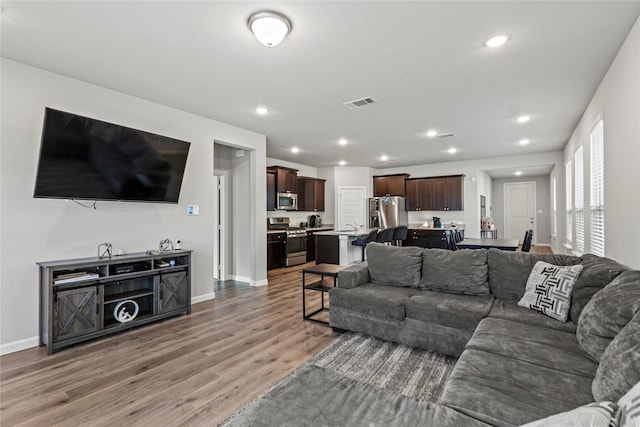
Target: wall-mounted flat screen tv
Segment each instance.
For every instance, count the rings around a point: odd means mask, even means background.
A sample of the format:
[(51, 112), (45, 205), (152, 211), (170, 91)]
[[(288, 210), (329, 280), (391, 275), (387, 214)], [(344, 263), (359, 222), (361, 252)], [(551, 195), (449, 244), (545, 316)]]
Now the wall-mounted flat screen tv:
[(191, 143), (46, 107), (34, 195), (37, 198), (48, 198), (133, 201), (177, 203)]

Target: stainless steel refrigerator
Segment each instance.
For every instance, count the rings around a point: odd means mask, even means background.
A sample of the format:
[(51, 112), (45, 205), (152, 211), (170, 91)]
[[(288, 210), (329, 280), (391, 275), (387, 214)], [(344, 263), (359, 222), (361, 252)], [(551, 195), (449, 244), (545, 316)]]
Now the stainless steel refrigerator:
[(408, 225), (408, 214), (405, 208), (405, 198), (397, 196), (385, 196), (383, 197), (375, 197), (369, 199), (369, 227), (382, 229), (402, 225)]

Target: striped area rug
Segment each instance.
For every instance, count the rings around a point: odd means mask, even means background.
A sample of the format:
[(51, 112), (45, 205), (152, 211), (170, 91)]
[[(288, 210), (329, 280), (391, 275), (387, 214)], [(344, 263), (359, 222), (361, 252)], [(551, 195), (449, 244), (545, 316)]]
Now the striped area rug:
[(437, 402), (442, 392), (443, 387), (456, 362), (456, 358), (440, 354), (355, 333), (347, 332), (342, 335), (338, 341), (312, 358), (308, 363), (327, 369), (339, 374), (368, 384), (375, 387), (417, 399)]

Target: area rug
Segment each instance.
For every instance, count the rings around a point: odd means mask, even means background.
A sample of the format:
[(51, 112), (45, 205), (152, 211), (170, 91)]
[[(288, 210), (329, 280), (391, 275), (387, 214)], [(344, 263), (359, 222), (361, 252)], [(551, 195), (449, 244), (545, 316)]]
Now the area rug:
[(346, 332), (334, 343), (304, 364), (263, 395), (246, 406), (223, 425), (230, 426), (257, 425), (314, 425), (318, 420), (318, 415), (322, 415), (324, 425), (340, 425), (340, 418), (362, 412), (360, 419), (371, 418), (379, 422), (393, 416), (394, 424), (402, 420), (397, 419), (397, 412), (408, 414), (420, 412), (428, 402), (437, 402), (443, 387), (456, 362), (455, 358), (424, 350), (353, 333)]

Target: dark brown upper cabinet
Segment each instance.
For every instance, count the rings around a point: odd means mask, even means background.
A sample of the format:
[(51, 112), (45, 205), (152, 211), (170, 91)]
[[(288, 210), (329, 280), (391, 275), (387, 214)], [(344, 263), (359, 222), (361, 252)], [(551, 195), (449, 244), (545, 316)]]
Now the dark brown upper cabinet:
[(395, 174), (391, 175), (373, 176), (373, 197), (380, 197), (388, 195), (391, 196), (400, 196), (405, 197), (406, 193), (405, 188), (405, 181), (409, 176), (409, 174)]

